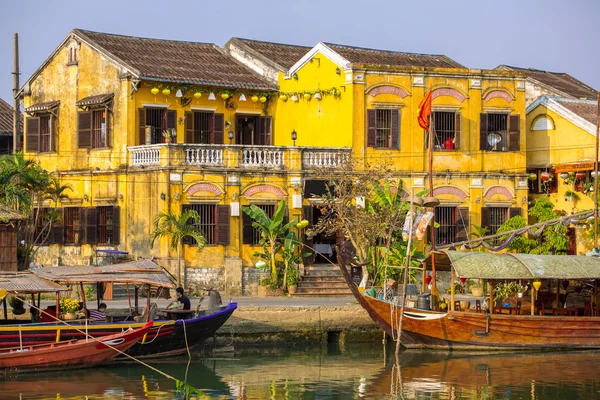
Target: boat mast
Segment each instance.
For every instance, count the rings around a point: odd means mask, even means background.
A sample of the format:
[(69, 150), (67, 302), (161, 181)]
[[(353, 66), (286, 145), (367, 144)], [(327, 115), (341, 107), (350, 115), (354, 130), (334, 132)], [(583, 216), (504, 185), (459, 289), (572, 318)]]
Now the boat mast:
[(594, 252), (598, 252), (598, 179), (600, 178), (598, 175), (599, 149), (600, 118), (600, 92), (598, 92), (597, 97), (597, 108), (596, 129), (595, 152), (594, 172), (595, 176), (594, 183)]

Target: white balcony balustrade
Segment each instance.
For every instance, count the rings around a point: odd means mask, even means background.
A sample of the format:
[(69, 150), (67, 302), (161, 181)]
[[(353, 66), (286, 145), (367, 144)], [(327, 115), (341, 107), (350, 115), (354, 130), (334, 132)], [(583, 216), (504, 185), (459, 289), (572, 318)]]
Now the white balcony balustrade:
[(185, 164), (191, 165), (212, 166), (224, 166), (223, 155), (224, 151), (223, 146), (217, 145), (184, 145), (185, 159)]
[(345, 150), (339, 149), (324, 150), (318, 149), (303, 149), (303, 168), (306, 169), (335, 168), (339, 167), (345, 164), (349, 161), (350, 149)]
[(157, 145), (145, 145), (143, 146), (133, 146), (128, 148), (130, 155), (130, 162), (132, 166), (151, 166), (160, 165), (160, 148), (163, 146)]
[(250, 148), (241, 148), (241, 156), (240, 165), (250, 167), (277, 168), (285, 166), (285, 153), (284, 149), (275, 147), (254, 147)]

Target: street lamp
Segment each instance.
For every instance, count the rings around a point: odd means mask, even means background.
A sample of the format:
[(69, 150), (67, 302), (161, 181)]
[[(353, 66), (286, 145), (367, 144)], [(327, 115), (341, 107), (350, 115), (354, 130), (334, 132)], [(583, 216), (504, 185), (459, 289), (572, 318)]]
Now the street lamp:
[(228, 133), (228, 137), (230, 141), (230, 143), (231, 145), (234, 137), (234, 132), (231, 130), (229, 130)]
[(295, 148), (295, 142), (297, 138), (297, 133), (294, 129), (291, 133), (291, 138), (293, 141), (293, 145)]

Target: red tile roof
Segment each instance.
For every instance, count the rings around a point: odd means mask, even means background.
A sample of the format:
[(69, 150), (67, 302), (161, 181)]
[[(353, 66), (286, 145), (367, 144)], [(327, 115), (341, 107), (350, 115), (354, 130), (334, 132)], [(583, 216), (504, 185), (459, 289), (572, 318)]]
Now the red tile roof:
[(309, 51), (311, 47), (286, 44), (262, 41), (240, 38), (232, 38), (247, 46), (267, 59), (272, 61), (287, 70), (289, 69)]
[(522, 72), (526, 75), (526, 77), (539, 82), (544, 85), (548, 86), (559, 92), (558, 94), (579, 99), (596, 99), (597, 95), (596, 90), (566, 73), (560, 73), (534, 69), (530, 68), (524, 68), (502, 65), (496, 68), (499, 69), (507, 69)]
[(401, 52), (358, 47), (335, 44), (324, 43), (330, 48), (354, 64), (365, 64), (380, 65), (401, 66), (431, 67), (452, 68), (465, 68), (464, 66), (444, 55), (436, 55), (412, 53)]
[(7, 134), (12, 135), (13, 129), (13, 107), (6, 102), (0, 98), (0, 135)]
[(262, 90), (276, 90), (275, 86), (227, 54), (214, 44), (145, 38), (94, 32), (74, 28), (73, 33), (97, 48), (111, 55), (127, 67), (142, 79), (166, 82), (194, 84), (206, 86)]
[(598, 105), (597, 101), (585, 100), (581, 100), (561, 98), (554, 98), (556, 101), (569, 110), (591, 123), (596, 125), (596, 121), (598, 109)]

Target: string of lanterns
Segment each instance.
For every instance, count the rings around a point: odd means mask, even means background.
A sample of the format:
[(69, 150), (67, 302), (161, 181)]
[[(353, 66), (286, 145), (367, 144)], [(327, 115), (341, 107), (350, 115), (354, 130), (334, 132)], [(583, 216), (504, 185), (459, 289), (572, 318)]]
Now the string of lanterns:
[[(176, 97), (180, 98), (183, 106), (187, 105), (192, 99), (185, 96), (191, 92), (194, 99), (200, 99), (204, 94), (208, 94), (208, 100), (216, 100), (217, 96), (221, 97), (225, 101), (238, 94), (240, 102), (247, 101), (247, 97), (245, 92), (234, 90), (208, 88), (189, 85), (171, 85), (160, 83), (145, 82), (144, 85), (151, 88), (151, 93), (155, 95), (161, 93), (166, 96), (170, 95), (174, 91)], [(290, 100), (297, 103), (300, 99), (309, 100), (313, 99), (320, 100), (326, 96), (331, 96), (338, 100), (341, 96), (341, 92), (336, 86), (328, 89), (319, 89), (312, 91), (280, 92), (280, 91), (263, 92), (255, 91), (248, 93), (251, 101), (254, 102), (266, 103), (270, 98), (277, 96), (280, 100), (284, 101)]]

